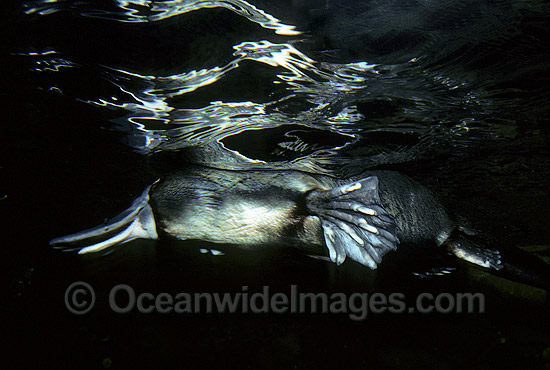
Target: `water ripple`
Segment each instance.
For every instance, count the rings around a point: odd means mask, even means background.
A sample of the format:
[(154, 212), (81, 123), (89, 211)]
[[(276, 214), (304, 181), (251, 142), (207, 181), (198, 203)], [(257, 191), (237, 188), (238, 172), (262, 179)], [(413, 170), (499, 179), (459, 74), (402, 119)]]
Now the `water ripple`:
[(37, 1), (29, 1), (24, 4), (26, 14), (48, 15), (65, 10), (76, 9), (80, 15), (87, 17), (100, 18), (133, 23), (152, 22), (159, 21), (200, 9), (217, 8), (225, 8), (267, 29), (271, 29), (281, 35), (298, 35), (302, 32), (295, 30), (295, 26), (284, 24), (278, 19), (249, 3), (242, 0), (208, 1), (194, 1), (184, 0), (162, 1), (138, 0), (134, 1), (116, 0), (114, 9), (97, 9), (97, 2), (91, 1), (80, 1), (76, 3), (72, 1), (62, 0), (39, 0)]
[[(119, 69), (104, 67), (104, 76), (121, 90), (122, 95), (131, 98), (128, 102), (115, 97), (108, 99), (86, 100), (87, 103), (109, 108), (122, 109), (131, 113), (116, 121), (121, 127), (130, 123), (125, 129), (135, 131), (131, 145), (142, 152), (173, 150), (196, 145), (203, 145), (209, 141), (220, 141), (228, 136), (235, 135), (247, 129), (262, 129), (275, 127), (286, 124), (302, 124), (309, 123), (311, 128), (324, 123), (314, 122), (313, 112), (323, 111), (331, 101), (351, 91), (365, 88), (365, 73), (373, 73), (375, 66), (364, 63), (353, 63), (349, 65), (341, 65), (325, 63), (320, 64), (309, 58), (289, 44), (276, 44), (264, 40), (259, 42), (248, 41), (234, 46), (236, 58), (224, 66), (166, 76), (141, 75)], [(179, 108), (168, 102), (178, 102), (176, 98), (214, 83), (239, 66), (243, 60), (250, 60), (278, 68), (283, 68), (283, 72), (276, 73), (275, 84), (285, 84), (287, 93), (278, 100), (265, 103), (215, 101), (199, 109)], [(298, 96), (304, 96), (304, 101), (312, 107), (295, 115), (284, 114), (284, 102)], [(343, 111), (327, 119), (344, 124), (353, 123), (347, 106)]]

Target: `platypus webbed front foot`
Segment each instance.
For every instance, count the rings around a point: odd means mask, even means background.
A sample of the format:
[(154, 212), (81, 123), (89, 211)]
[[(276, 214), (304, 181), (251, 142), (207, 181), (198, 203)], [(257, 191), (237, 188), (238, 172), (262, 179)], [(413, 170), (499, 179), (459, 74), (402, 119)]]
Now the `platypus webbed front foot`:
[(148, 186), (140, 196), (134, 200), (131, 206), (112, 219), (102, 225), (73, 234), (53, 239), (50, 242), (55, 248), (67, 251), (77, 251), (81, 254), (100, 251), (112, 246), (122, 244), (138, 238), (147, 239), (158, 239), (153, 213), (149, 203), (149, 191), (152, 186)]
[(346, 256), (372, 269), (376, 269), (385, 254), (395, 249), (398, 242), (396, 235), (396, 224), (381, 205), (378, 188), (378, 179), (375, 175), (370, 177), (326, 191), (314, 190), (309, 193), (306, 198), (306, 204), (308, 211), (321, 219), (324, 236), (331, 260), (339, 265), (345, 261)]

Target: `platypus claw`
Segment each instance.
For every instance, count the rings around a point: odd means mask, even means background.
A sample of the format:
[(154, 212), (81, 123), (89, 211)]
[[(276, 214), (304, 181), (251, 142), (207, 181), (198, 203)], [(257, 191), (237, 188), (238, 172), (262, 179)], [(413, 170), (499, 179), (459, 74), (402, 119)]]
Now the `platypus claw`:
[(344, 263), (346, 256), (372, 269), (376, 269), (377, 265), (381, 262), (384, 255), (391, 250), (395, 250), (398, 241), (395, 231), (396, 227), (395, 223), (389, 216), (381, 204), (378, 192), (378, 180), (375, 175), (367, 178), (326, 191), (313, 190), (306, 198), (306, 204), (309, 211), (320, 218), (329, 255), (332, 261), (338, 264)]

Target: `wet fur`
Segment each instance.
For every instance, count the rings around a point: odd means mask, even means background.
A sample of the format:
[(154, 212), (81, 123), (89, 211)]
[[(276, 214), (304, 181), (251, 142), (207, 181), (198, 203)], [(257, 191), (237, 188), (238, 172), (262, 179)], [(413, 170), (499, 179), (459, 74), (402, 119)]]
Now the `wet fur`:
[[(429, 190), (406, 176), (392, 171), (374, 171), (366, 172), (352, 179), (341, 180), (327, 176), (307, 174), (295, 171), (229, 171), (193, 167), (187, 170), (172, 174), (152, 189), (152, 203), (157, 221), (165, 232), (181, 239), (199, 239), (217, 243), (234, 244), (247, 248), (279, 244), (308, 249), (324, 248), (321, 226), (318, 217), (306, 213), (304, 195), (315, 189), (325, 190), (369, 176), (377, 176), (380, 184), (380, 195), (383, 205), (397, 224), (397, 236), (401, 243), (420, 248), (437, 245), (437, 238), (442, 232), (450, 234), (455, 225), (439, 202)], [(253, 218), (247, 217), (246, 212), (255, 208), (259, 217)], [(217, 230), (211, 230), (214, 224)]]

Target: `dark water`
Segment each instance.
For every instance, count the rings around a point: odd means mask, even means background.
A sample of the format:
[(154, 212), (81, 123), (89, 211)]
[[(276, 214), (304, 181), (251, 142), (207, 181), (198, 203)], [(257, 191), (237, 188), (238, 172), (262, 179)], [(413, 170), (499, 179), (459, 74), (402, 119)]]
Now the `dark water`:
[[(193, 161), (234, 168), (296, 169), (345, 177), (367, 168), (387, 168), (403, 171), (432, 189), (450, 210), (463, 217), (497, 244), (529, 247), (543, 258), (549, 256), (550, 164), (550, 5), (543, 1), (256, 1), (253, 5), (240, 0), (203, 2), (76, 2), (60, 1), (28, 1), (6, 6), (3, 15), (2, 91), (3, 137), (1, 206), (7, 279), (4, 343), (9, 349), (4, 368), (240, 368), (505, 369), (547, 369), (550, 365), (549, 315), (545, 292), (495, 278), (461, 264), (453, 274), (428, 280), (395, 271), (374, 273), (349, 261), (339, 268), (293, 251), (275, 249), (258, 253), (234, 252), (220, 258), (197, 252), (202, 244), (168, 240), (133, 242), (106, 256), (79, 257), (50, 250), (49, 239), (87, 228), (119, 213), (154, 180)], [(288, 292), (292, 284), (305, 292), (401, 292), (412, 298), (422, 292), (482, 292), (486, 298), (485, 314), (370, 314), (365, 321), (352, 321), (346, 314), (115, 314), (108, 306), (109, 289), (123, 282), (139, 292), (240, 292), (244, 284), (254, 293), (267, 284), (273, 292)], [(84, 317), (71, 314), (64, 305), (65, 288), (79, 279), (93, 285), (97, 298), (95, 308)]]

